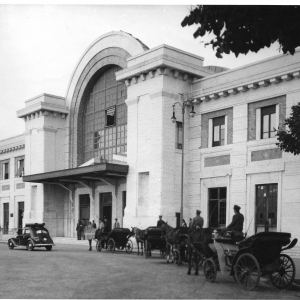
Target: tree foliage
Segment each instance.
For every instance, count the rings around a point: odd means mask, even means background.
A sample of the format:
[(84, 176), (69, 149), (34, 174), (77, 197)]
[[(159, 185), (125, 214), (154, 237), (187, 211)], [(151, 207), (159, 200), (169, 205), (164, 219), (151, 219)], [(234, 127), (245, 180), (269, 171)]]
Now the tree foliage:
[(292, 106), (292, 112), (290, 117), (286, 119), (284, 125), (288, 126), (288, 130), (278, 130), (276, 134), (277, 137), (279, 142), (275, 144), (283, 151), (292, 153), (296, 155), (300, 154), (300, 102), (296, 105)]
[(211, 40), (207, 45), (211, 44), (216, 51), (216, 56), (221, 59), (223, 53), (228, 54), (232, 52), (237, 56), (240, 54), (247, 54), (249, 51), (256, 52), (265, 47), (270, 47), (271, 44), (278, 41), (283, 52), (294, 54), (296, 47), (300, 46), (300, 6), (265, 6), (255, 5), (251, 6), (247, 5), (199, 5), (190, 11), (189, 15), (185, 17), (181, 24), (184, 28), (186, 25), (201, 24), (194, 34), (194, 38), (213, 32), (216, 37)]

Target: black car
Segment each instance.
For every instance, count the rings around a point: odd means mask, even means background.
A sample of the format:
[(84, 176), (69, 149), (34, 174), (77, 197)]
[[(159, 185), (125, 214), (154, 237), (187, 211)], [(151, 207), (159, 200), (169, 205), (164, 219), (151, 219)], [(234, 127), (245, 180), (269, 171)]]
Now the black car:
[(29, 223), (31, 224), (26, 224), (24, 228), (22, 229), (18, 229), (16, 238), (10, 238), (8, 241), (8, 246), (10, 250), (14, 249), (14, 247), (25, 247), (31, 251), (35, 249), (33, 248), (39, 247), (37, 248), (45, 247), (47, 251), (51, 251), (54, 245), (53, 241), (50, 236), (48, 230), (44, 227), (45, 223)]

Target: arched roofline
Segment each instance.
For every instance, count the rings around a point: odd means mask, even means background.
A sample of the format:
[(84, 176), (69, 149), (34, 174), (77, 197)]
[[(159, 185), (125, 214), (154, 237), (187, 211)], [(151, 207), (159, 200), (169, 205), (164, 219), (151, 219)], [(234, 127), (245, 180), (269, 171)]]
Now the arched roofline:
[(123, 69), (127, 67), (127, 59), (132, 56), (141, 53), (145, 51), (145, 45), (140, 42), (129, 34), (122, 32), (114, 32), (114, 31), (101, 36), (89, 46), (78, 62), (70, 80), (66, 95), (66, 105), (70, 108), (69, 121), (69, 125), (67, 131), (67, 136), (69, 149), (67, 155), (69, 162), (68, 167), (76, 167), (82, 163), (83, 159), (82, 155), (83, 147), (82, 134), (83, 136), (82, 119), (83, 107), (88, 95), (91, 84), (91, 82), (96, 80), (97, 74), (101, 74), (109, 65), (115, 65), (119, 66)]

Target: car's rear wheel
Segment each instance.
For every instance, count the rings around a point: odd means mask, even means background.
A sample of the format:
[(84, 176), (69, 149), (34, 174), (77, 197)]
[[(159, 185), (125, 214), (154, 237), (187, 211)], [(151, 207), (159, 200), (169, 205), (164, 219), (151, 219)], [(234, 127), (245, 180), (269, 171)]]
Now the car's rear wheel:
[(51, 251), (52, 250), (52, 246), (45, 246), (45, 247), (47, 251)]
[(8, 248), (12, 250), (13, 248), (14, 250), (14, 245), (12, 241), (10, 239), (8, 242)]
[(32, 241), (28, 241), (27, 246), (27, 250), (32, 251), (34, 250), (34, 247)]

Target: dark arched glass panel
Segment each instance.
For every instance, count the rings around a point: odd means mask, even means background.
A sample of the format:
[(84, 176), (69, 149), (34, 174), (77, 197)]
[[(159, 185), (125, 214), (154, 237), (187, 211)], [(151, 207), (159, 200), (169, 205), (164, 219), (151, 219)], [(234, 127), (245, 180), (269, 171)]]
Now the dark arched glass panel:
[(101, 157), (111, 162), (113, 154), (122, 153), (127, 152), (127, 107), (125, 103), (126, 95), (127, 92), (125, 83), (118, 83), (114, 74), (122, 68), (114, 66), (102, 73), (100, 77), (94, 86), (85, 107), (84, 116), (84, 152), (85, 162), (95, 157)]

